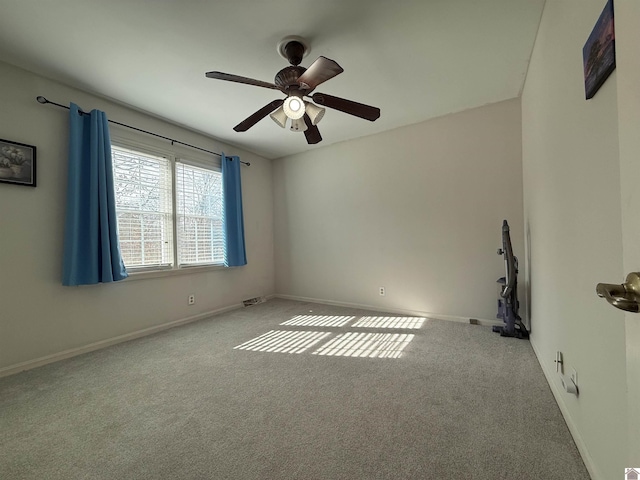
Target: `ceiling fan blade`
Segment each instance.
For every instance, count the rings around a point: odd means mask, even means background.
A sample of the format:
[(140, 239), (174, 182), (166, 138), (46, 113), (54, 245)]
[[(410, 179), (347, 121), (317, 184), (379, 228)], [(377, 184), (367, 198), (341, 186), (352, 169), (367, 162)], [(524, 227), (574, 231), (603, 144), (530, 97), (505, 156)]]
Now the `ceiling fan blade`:
[(319, 56), (311, 65), (298, 79), (298, 82), (302, 88), (310, 91), (316, 88), (320, 84), (336, 76), (344, 71), (335, 61), (322, 56)]
[(279, 108), (284, 102), (284, 100), (280, 99), (269, 103), (253, 114), (241, 122), (232, 129), (238, 132), (242, 132), (246, 131), (253, 126), (259, 121), (275, 110)]
[(231, 74), (221, 72), (213, 71), (212, 72), (208, 72), (204, 75), (208, 78), (216, 79), (251, 85), (267, 88), (280, 90), (281, 89), (274, 84), (258, 80)]
[(304, 121), (308, 128), (304, 132), (306, 139), (308, 144), (316, 144), (322, 141), (322, 138), (319, 131), (318, 127), (312, 124), (310, 117), (306, 113), (304, 116)]
[(380, 110), (379, 108), (363, 104), (337, 97), (320, 93), (316, 93), (312, 95), (313, 102), (323, 106), (341, 111), (345, 113), (359, 117), (370, 121), (374, 121), (380, 117)]

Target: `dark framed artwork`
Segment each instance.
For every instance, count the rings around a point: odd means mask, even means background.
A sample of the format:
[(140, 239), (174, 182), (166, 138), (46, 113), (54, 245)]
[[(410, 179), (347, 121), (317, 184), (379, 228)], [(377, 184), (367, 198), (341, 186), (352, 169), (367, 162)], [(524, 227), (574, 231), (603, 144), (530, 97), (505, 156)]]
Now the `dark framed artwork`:
[(606, 5), (583, 48), (583, 59), (586, 99), (591, 99), (616, 67), (614, 23), (614, 17), (613, 0), (608, 0)]
[(11, 183), (27, 186), (36, 187), (36, 147), (29, 145), (11, 141), (0, 139), (0, 182)]

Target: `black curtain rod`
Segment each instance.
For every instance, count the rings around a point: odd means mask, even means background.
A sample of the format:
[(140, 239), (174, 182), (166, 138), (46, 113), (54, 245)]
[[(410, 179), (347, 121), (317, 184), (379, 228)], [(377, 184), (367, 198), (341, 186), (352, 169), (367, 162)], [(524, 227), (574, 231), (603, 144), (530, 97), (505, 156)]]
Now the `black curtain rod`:
[[(180, 141), (164, 136), (132, 126), (108, 119), (108, 122), (130, 129), (150, 135), (170, 141), (170, 142), (179, 144), (214, 155), (223, 156), (219, 153), (215, 152)], [(44, 104), (51, 104), (69, 110), (71, 109), (67, 106), (50, 101), (43, 96), (39, 96), (35, 98), (39, 103)], [(239, 161), (240, 163), (245, 165), (250, 166), (250, 162)], [(81, 114), (86, 114), (86, 112), (81, 112)]]

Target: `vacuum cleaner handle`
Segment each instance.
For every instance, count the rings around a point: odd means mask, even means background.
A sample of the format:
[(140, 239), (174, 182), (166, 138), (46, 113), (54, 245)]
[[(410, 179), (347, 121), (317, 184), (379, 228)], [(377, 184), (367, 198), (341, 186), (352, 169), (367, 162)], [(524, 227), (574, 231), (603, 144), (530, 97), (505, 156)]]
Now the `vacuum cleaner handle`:
[(503, 246), (501, 250), (504, 256), (506, 276), (505, 279), (505, 285), (502, 290), (501, 295), (503, 298), (507, 298), (511, 293), (515, 285), (517, 277), (517, 260), (513, 253), (510, 237), (510, 229), (507, 220), (504, 219), (502, 229), (502, 240)]

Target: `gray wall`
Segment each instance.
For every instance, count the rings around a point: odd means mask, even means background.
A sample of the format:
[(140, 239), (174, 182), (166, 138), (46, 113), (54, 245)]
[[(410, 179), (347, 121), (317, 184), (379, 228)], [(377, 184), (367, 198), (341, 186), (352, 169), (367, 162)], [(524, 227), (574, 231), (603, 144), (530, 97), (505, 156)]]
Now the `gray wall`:
[[(471, 317), (495, 320), (497, 291), (495, 280), (504, 274), (503, 259), (495, 253), (501, 242), (502, 219), (508, 219), (512, 228), (515, 254), (523, 256), (523, 246), (520, 100), (514, 99), (277, 160), (274, 167), (276, 290), (281, 295), (413, 312), (446, 318)], [(378, 292), (380, 286), (386, 287), (386, 296), (381, 297)]]
[[(274, 293), (272, 168), (270, 161), (105, 100), (59, 84), (0, 62), (2, 85), (0, 92), (0, 138), (37, 146), (37, 189), (0, 183), (0, 374), (11, 366), (174, 321), (240, 304), (242, 299)], [(244, 267), (140, 280), (128, 280), (114, 284), (83, 287), (61, 287), (61, 273), (67, 164), (68, 112), (57, 107), (40, 105), (34, 100), (38, 94), (62, 104), (75, 102), (85, 109), (102, 108), (113, 119), (220, 152), (239, 155), (253, 165), (242, 170), (248, 265)], [(167, 147), (167, 142), (140, 134), (137, 141)], [(187, 295), (196, 294), (196, 306), (187, 306)]]
[[(584, 99), (582, 48), (605, 4), (603, 0), (566, 1), (547, 1), (522, 98), (523, 130), (524, 211), (527, 236), (527, 282), (530, 292), (532, 343), (584, 459), (594, 479), (613, 479), (622, 475), (627, 453), (625, 344), (624, 315), (596, 296), (595, 287), (598, 282), (616, 283), (623, 281), (616, 71), (590, 101)], [(578, 371), (579, 398), (562, 391), (553, 361), (557, 350), (564, 352), (565, 374), (574, 368)]]

